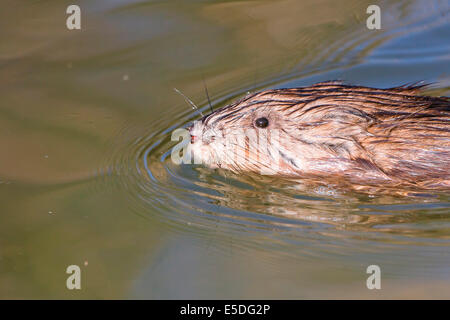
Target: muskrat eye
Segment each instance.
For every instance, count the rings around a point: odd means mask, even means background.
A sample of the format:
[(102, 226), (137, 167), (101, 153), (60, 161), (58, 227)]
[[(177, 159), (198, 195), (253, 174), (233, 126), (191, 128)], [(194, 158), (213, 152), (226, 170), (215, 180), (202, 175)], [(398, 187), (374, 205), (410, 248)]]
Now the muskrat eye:
[(259, 118), (255, 120), (255, 125), (260, 128), (266, 128), (268, 126), (269, 122), (267, 118), (263, 117)]

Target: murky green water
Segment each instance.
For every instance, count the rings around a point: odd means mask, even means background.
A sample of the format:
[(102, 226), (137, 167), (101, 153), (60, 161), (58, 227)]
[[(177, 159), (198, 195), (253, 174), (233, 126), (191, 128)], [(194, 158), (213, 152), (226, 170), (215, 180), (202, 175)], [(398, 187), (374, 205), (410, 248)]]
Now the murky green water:
[[(196, 166), (175, 166), (170, 160), (171, 132), (198, 117), (172, 89), (180, 89), (206, 111), (208, 107), (204, 89), (205, 80), (215, 109), (251, 91), (267, 88), (300, 86), (331, 79), (343, 79), (350, 83), (379, 87), (387, 87), (420, 80), (435, 82), (428, 94), (450, 95), (450, 7), (448, 1), (394, 1), (376, 2), (382, 9), (382, 30), (374, 31), (366, 29), (366, 8), (372, 1), (89, 1), (78, 1), (82, 16), (82, 30), (66, 29), (66, 8), (72, 1), (10, 1), (1, 2), (0, 9), (0, 298), (430, 298), (450, 298), (450, 198), (445, 194), (404, 197), (392, 195), (359, 195), (323, 187), (303, 190), (267, 177), (237, 176)], [(366, 289), (366, 267), (378, 264), (382, 274), (382, 290)], [(81, 266), (82, 290), (66, 289), (68, 265)]]

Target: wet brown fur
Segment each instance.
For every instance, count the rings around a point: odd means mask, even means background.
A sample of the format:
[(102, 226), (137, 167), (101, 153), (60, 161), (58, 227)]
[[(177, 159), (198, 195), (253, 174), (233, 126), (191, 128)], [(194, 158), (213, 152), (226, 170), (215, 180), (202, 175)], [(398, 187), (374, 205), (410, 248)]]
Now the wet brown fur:
[[(426, 189), (450, 189), (450, 99), (446, 97), (432, 97), (419, 95), (423, 85), (413, 85), (384, 89), (345, 85), (339, 82), (323, 82), (309, 87), (268, 90), (250, 95), (203, 118), (202, 123), (206, 126), (214, 126), (220, 130), (227, 128), (251, 127), (255, 117), (266, 114), (272, 118), (273, 128), (281, 129), (291, 145), (299, 148), (299, 152), (312, 162), (306, 169), (293, 168), (291, 175), (302, 177), (313, 176), (326, 176), (333, 179), (342, 179), (354, 184), (388, 184), (394, 186), (409, 186)], [(296, 155), (286, 156), (284, 165), (288, 167), (290, 159)]]

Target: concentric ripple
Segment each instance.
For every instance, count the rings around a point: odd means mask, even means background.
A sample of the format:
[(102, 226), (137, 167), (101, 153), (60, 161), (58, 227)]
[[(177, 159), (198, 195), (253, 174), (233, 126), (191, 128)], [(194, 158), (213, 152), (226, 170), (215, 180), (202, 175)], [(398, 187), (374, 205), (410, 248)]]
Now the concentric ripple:
[[(433, 246), (450, 244), (450, 200), (447, 194), (414, 194), (390, 190), (384, 193), (358, 194), (322, 183), (316, 185), (295, 183), (271, 177), (252, 175), (237, 175), (224, 171), (213, 170), (197, 165), (176, 165), (170, 160), (171, 149), (177, 142), (171, 141), (172, 130), (183, 127), (197, 118), (196, 114), (185, 108), (185, 112), (175, 115), (163, 114), (159, 120), (145, 125), (128, 124), (115, 138), (111, 153), (101, 171), (105, 183), (114, 186), (127, 195), (130, 205), (137, 214), (150, 217), (158, 215), (157, 219), (177, 228), (199, 232), (199, 228), (213, 232), (248, 234), (263, 233), (282, 242), (299, 242), (310, 245), (315, 241), (330, 245), (329, 252), (338, 245), (348, 248), (375, 239), (377, 244), (412, 244)], [(365, 29), (351, 33), (351, 39), (345, 38), (326, 49), (316, 50), (302, 60), (301, 64), (291, 72), (276, 75), (259, 84), (258, 88), (285, 86), (298, 86), (324, 80), (345, 77), (356, 79), (367, 73), (374, 86), (400, 85), (395, 73), (402, 74), (402, 65), (410, 62), (423, 67), (417, 71), (422, 76), (437, 74), (442, 67), (441, 61), (449, 59), (441, 45), (429, 43), (427, 33), (434, 31), (443, 32), (448, 25), (445, 15), (426, 13), (416, 10), (410, 22), (397, 26), (394, 15), (384, 23), (395, 25), (390, 32), (367, 33)], [(249, 88), (242, 85), (212, 102), (215, 109), (219, 108), (245, 94)], [(427, 48), (411, 52), (409, 36), (415, 36), (415, 41), (421, 40)], [(389, 81), (377, 73), (380, 68), (393, 71), (389, 74)], [(444, 77), (439, 95), (448, 92)], [(405, 57), (401, 63), (391, 60), (399, 55)], [(205, 102), (200, 109), (206, 113), (208, 108)], [(414, 53), (413, 62), (407, 52)], [(430, 56), (438, 62), (427, 61)], [(421, 64), (416, 63), (422, 57)]]
[[(176, 118), (166, 117), (144, 128), (127, 127), (118, 135), (112, 156), (105, 165), (108, 178), (106, 182), (126, 192), (131, 207), (140, 215), (159, 215), (158, 219), (177, 228), (189, 229), (195, 226), (216, 231), (243, 233), (265, 232), (285, 241), (306, 241), (322, 239), (344, 239), (377, 240), (387, 242), (437, 245), (448, 244), (450, 225), (450, 218), (448, 197), (444, 195), (417, 195), (413, 197), (381, 195), (372, 196), (352, 193), (325, 185), (304, 185), (271, 177), (252, 175), (236, 175), (229, 172), (209, 169), (199, 165), (176, 165), (171, 160), (171, 149), (178, 142), (170, 140), (172, 131), (185, 126), (196, 118), (196, 114), (185, 112)], [(235, 97), (226, 97), (220, 101), (227, 101)], [(215, 102), (217, 108), (222, 103)]]

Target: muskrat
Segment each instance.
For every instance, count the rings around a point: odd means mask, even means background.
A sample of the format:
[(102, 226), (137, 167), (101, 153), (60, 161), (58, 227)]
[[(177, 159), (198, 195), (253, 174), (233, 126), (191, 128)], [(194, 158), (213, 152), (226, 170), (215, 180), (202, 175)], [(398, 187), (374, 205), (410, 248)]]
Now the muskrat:
[[(336, 81), (320, 83), (307, 87), (267, 90), (250, 94), (240, 100), (204, 116), (190, 127), (191, 142), (190, 146), (195, 158), (210, 167), (227, 169), (236, 172), (252, 172), (275, 175), (290, 178), (300, 178), (329, 179), (345, 181), (351, 185), (369, 185), (410, 186), (416, 188), (437, 190), (450, 188), (450, 98), (444, 97), (420, 96), (420, 90), (427, 85), (407, 85), (385, 89), (346, 85)], [(268, 143), (261, 143), (265, 138)]]

